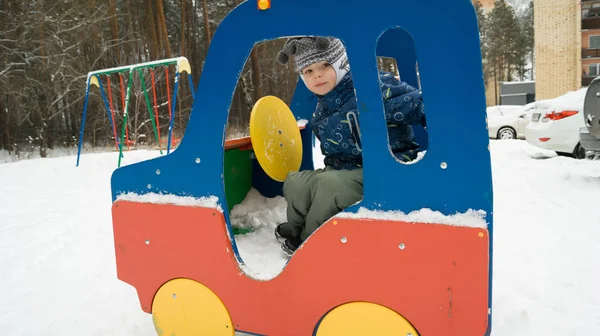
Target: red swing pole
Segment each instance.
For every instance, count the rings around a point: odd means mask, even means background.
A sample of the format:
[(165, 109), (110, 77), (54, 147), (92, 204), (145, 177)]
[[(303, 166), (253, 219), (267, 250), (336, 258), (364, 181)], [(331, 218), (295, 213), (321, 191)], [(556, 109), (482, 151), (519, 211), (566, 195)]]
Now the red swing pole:
[(110, 74), (106, 74), (107, 80), (108, 91), (109, 101), (109, 105), (112, 118), (112, 123), (113, 133), (115, 137), (115, 145), (117, 150), (119, 149), (117, 132), (116, 131), (116, 123), (114, 111), (114, 107), (113, 103), (111, 85)]
[[(125, 99), (125, 92), (123, 80), (123, 77), (121, 73), (119, 73), (120, 81), (121, 94), (123, 109), (123, 113), (125, 113), (125, 108), (126, 104)], [(130, 144), (128, 130), (127, 124), (124, 125), (126, 132), (126, 141), (128, 148), (129, 151), (130, 149)]]
[(155, 117), (157, 130), (158, 138), (158, 145), (160, 149), (161, 147), (161, 143), (160, 128), (158, 115), (157, 102), (156, 92), (155, 81), (155, 74), (153, 69), (151, 69), (152, 85), (153, 92), (154, 106)]
[[(167, 93), (168, 104), (169, 114), (169, 120), (173, 119), (172, 118), (171, 98), (170, 88), (169, 79), (169, 69), (168, 71), (169, 65), (165, 66), (165, 70)], [(169, 132), (171, 135), (173, 131), (174, 130), (170, 129), (171, 125), (170, 127), (169, 125)]]

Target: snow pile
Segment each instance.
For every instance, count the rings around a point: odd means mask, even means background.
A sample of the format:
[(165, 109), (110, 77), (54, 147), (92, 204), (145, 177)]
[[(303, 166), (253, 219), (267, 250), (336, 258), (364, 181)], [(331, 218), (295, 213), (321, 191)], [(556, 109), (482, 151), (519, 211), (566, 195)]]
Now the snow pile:
[(406, 214), (400, 211), (386, 211), (370, 210), (362, 207), (356, 213), (342, 212), (335, 217), (345, 218), (358, 218), (400, 221), (414, 223), (421, 223), (438, 224), (456, 226), (479, 228), (487, 228), (486, 216), (486, 212), (482, 210), (474, 210), (470, 209), (464, 213), (458, 213), (451, 215), (445, 215), (440, 212), (429, 209), (423, 209)]
[(285, 265), (288, 259), (282, 251), (280, 246), (275, 237), (274, 230), (277, 225), (286, 221), (286, 215), (287, 203), (283, 197), (267, 198), (261, 195), (256, 189), (252, 188), (241, 203), (233, 207), (230, 213), (231, 226), (256, 229), (252, 232), (244, 235), (235, 236), (236, 242), (240, 256), (244, 264), (242, 268), (246, 274), (256, 279), (265, 280), (273, 278), (279, 274)]
[(572, 110), (583, 111), (583, 107), (586, 93), (587, 91), (587, 86), (576, 91), (571, 91), (563, 95), (550, 100), (554, 111), (558, 112), (568, 110)]
[(297, 119), (297, 124), (299, 127), (303, 127), (307, 125), (308, 124), (308, 120), (304, 119), (299, 119), (298, 121)]
[(422, 160), (425, 156), (427, 151), (425, 150), (417, 153), (417, 157), (415, 160), (407, 162), (401, 162), (402, 164), (411, 165), (415, 164)]
[(169, 204), (185, 206), (193, 206), (215, 208), (222, 212), (223, 212), (221, 205), (220, 205), (218, 197), (214, 196), (196, 198), (189, 196), (180, 196), (169, 194), (161, 194), (155, 193), (139, 194), (132, 192), (124, 193), (117, 196), (117, 200), (122, 200), (126, 201), (142, 203), (165, 204)]
[[(151, 316), (141, 310), (135, 289), (117, 279), (111, 213), (110, 178), (117, 161), (117, 153), (86, 154), (79, 168), (75, 168), (75, 157), (23, 161), (0, 165), (0, 270), (0, 287), (5, 288), (0, 307), (0, 329), (6, 335), (156, 336)], [(600, 161), (587, 161), (546, 155), (523, 141), (491, 141), (492, 168), (494, 183), (494, 233), (493, 336), (570, 335), (600, 335), (600, 292), (596, 286), (600, 281), (600, 270), (597, 259), (600, 254), (600, 217), (598, 211), (600, 196)], [(281, 200), (269, 200), (252, 191), (239, 209), (235, 209), (236, 221), (256, 228), (255, 232), (236, 237), (237, 247), (245, 263), (244, 270), (264, 279), (277, 275), (287, 262), (271, 230), (284, 216)], [(157, 151), (132, 151), (124, 154), (127, 164), (159, 156)], [(260, 203), (272, 210), (261, 209)], [(318, 147), (313, 150), (318, 158)]]
[(230, 218), (232, 226), (257, 229), (263, 228), (274, 229), (278, 223), (286, 222), (286, 214), (287, 204), (284, 198), (280, 196), (273, 198), (267, 198), (263, 196), (255, 189), (251, 188), (245, 199), (241, 203), (234, 206), (230, 213)]

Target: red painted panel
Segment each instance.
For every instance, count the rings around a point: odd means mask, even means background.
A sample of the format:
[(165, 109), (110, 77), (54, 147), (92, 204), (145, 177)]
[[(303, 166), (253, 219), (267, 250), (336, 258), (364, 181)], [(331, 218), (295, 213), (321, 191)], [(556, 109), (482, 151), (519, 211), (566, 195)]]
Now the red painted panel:
[(269, 281), (254, 280), (241, 271), (234, 256), (222, 213), (215, 209), (117, 201), (113, 206), (113, 216), (118, 277), (137, 288), (143, 310), (150, 313), (153, 296), (161, 285), (171, 279), (181, 277), (194, 279), (211, 288), (225, 303), (238, 330), (271, 335), (311, 335), (320, 318), (329, 310), (342, 303), (353, 301), (369, 301), (390, 307), (413, 323), (422, 336), (441, 336), (445, 335), (478, 336), (484, 335), (487, 327), (489, 240), (487, 231), (483, 229), (375, 220), (336, 219), (327, 223), (314, 233), (296, 253), (279, 276)]

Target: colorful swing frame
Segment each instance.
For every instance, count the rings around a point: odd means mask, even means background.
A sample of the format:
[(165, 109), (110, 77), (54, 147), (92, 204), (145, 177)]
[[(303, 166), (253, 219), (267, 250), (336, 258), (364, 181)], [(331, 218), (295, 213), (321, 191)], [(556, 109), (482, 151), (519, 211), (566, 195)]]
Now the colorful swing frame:
[[(176, 104), (180, 78), (180, 74), (184, 72), (188, 73), (189, 86), (193, 98), (195, 96), (192, 76), (189, 61), (184, 57), (174, 58), (112, 68), (89, 72), (87, 76), (86, 92), (78, 145), (78, 150), (76, 166), (79, 166), (84, 133), (90, 89), (92, 85), (97, 86), (100, 90), (101, 96), (105, 106), (109, 120), (112, 126), (113, 133), (115, 140), (115, 147), (119, 152), (118, 167), (121, 167), (121, 159), (123, 156), (123, 144), (127, 143), (128, 149), (132, 142), (130, 142), (127, 122), (130, 93), (133, 82), (133, 77), (135, 72), (139, 73), (142, 88), (153, 128), (157, 144), (162, 155), (160, 132), (158, 121), (154, 68), (161, 66), (165, 66), (165, 74), (167, 89), (169, 116), (169, 130), (167, 144), (167, 154), (170, 153), (173, 140), (173, 128)], [(120, 137), (117, 133), (110, 76), (115, 73), (119, 74), (121, 93), (121, 100), (123, 103), (123, 123)], [(145, 84), (144, 69), (149, 69), (151, 73), (151, 77), (154, 100), (154, 106), (153, 108)], [(168, 69), (169, 65), (175, 65), (176, 69), (175, 78), (175, 84), (172, 98), (171, 99)], [(108, 101), (103, 87), (101, 77), (99, 77), (105, 75), (107, 79)], [(126, 90), (124, 90), (123, 75), (124, 72), (129, 72), (129, 77)], [(154, 109), (154, 118), (151, 114)]]

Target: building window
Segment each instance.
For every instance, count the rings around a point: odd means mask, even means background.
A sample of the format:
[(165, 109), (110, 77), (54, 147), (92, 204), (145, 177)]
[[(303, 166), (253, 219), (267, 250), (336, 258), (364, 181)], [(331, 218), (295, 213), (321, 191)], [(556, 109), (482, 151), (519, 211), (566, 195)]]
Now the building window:
[(600, 49), (600, 35), (591, 35), (593, 36), (589, 36), (589, 49)]
[(599, 76), (600, 72), (599, 70), (600, 64), (589, 64), (588, 67), (588, 76)]
[(600, 17), (600, 3), (597, 3), (590, 6), (591, 5), (582, 5), (582, 18), (595, 18)]

